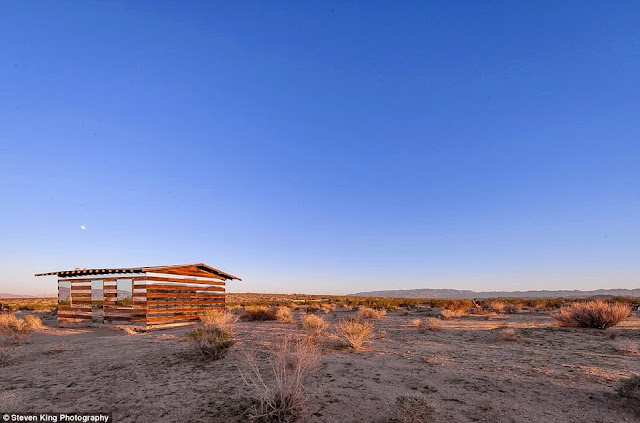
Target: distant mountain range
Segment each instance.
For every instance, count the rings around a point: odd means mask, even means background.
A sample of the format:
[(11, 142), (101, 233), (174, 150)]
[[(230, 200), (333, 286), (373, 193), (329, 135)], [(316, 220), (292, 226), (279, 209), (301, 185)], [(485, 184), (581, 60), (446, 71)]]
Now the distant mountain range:
[(5, 293), (0, 293), (0, 298), (35, 298), (32, 296), (28, 295), (24, 295)]
[(539, 299), (550, 298), (601, 298), (621, 296), (632, 297), (640, 297), (640, 288), (636, 289), (602, 289), (590, 291), (570, 290), (560, 290), (520, 291), (495, 291), (479, 292), (468, 290), (444, 289), (425, 289), (391, 290), (361, 292), (350, 295), (355, 296), (378, 297), (407, 298), (450, 299), (462, 299), (511, 298)]

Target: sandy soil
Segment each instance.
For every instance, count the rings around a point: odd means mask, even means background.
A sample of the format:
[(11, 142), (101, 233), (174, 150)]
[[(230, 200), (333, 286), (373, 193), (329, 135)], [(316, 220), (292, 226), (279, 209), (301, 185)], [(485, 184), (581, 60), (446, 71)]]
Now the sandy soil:
[[(420, 332), (410, 324), (414, 318), (427, 316), (425, 311), (396, 311), (375, 322), (379, 335), (365, 351), (357, 352), (336, 348), (327, 342), (319, 371), (308, 380), (309, 394), (308, 413), (301, 421), (320, 422), (399, 422), (394, 407), (397, 396), (423, 394), (436, 409), (434, 421), (539, 422), (611, 422), (640, 421), (640, 413), (628, 400), (617, 397), (613, 389), (618, 380), (640, 371), (640, 357), (624, 353), (619, 348), (626, 344), (640, 346), (640, 319), (635, 317), (607, 331), (558, 328), (548, 314), (538, 313), (492, 316), (473, 316), (442, 322), (444, 330), (437, 332)], [(189, 329), (179, 328), (134, 334), (112, 329), (61, 329), (54, 327), (56, 321), (50, 318), (45, 323), (50, 326), (38, 331), (24, 345), (0, 347), (0, 352), (10, 355), (10, 363), (0, 369), (0, 411), (112, 411), (116, 422), (201, 422), (246, 421), (254, 392), (243, 382), (238, 367), (244, 368), (244, 352), (276, 342), (284, 333), (299, 333), (298, 325), (275, 322), (238, 322), (237, 343), (226, 357), (219, 361), (207, 362), (193, 356), (183, 334)], [(331, 322), (350, 317), (354, 312), (336, 311), (324, 316)], [(502, 340), (501, 333), (505, 325), (516, 330), (516, 341)]]

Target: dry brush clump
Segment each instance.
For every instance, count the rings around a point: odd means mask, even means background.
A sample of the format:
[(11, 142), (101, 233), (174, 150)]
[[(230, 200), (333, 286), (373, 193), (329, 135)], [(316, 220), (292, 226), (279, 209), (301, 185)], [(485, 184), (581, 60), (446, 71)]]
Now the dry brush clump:
[(354, 319), (345, 320), (338, 322), (335, 327), (335, 336), (342, 341), (344, 345), (349, 346), (355, 350), (361, 350), (366, 343), (370, 343), (372, 341), (374, 334), (374, 324), (370, 321), (353, 318)]
[(507, 314), (516, 314), (519, 310), (520, 308), (518, 304), (513, 303), (509, 303), (505, 305), (503, 309), (503, 312)]
[(271, 348), (267, 369), (262, 369), (254, 353), (247, 357), (248, 371), (240, 369), (242, 377), (247, 385), (253, 388), (257, 395), (258, 404), (255, 410), (254, 420), (269, 422), (294, 422), (304, 413), (308, 398), (308, 394), (304, 386), (306, 379), (316, 371), (319, 365), (321, 357), (320, 347), (307, 338), (285, 336), (280, 343)]
[(275, 314), (276, 319), (284, 323), (289, 323), (293, 322), (293, 316), (292, 312), (290, 308), (285, 306), (281, 306), (276, 309)]
[(37, 316), (31, 315), (27, 315), (23, 319), (16, 317), (14, 313), (0, 313), (0, 333), (5, 340), (4, 342), (11, 344), (19, 343), (25, 340), (34, 330), (42, 327), (42, 321)]
[(468, 314), (474, 303), (470, 300), (451, 300), (445, 304), (439, 315), (440, 318), (445, 319), (459, 318)]
[(303, 314), (302, 317), (301, 326), (312, 338), (316, 339), (325, 335), (328, 329), (329, 325), (327, 321), (322, 317), (312, 314)]
[(246, 306), (243, 312), (239, 318), (250, 321), (261, 321), (276, 320), (276, 312), (269, 307), (265, 306)]
[(594, 300), (585, 302), (577, 302), (564, 306), (553, 316), (560, 326), (569, 327), (578, 327), (604, 329), (616, 325), (630, 316), (631, 312), (629, 305), (621, 303), (610, 303), (603, 300)]
[(357, 317), (359, 319), (379, 319), (385, 316), (386, 316), (386, 310), (382, 309), (377, 310), (369, 307), (362, 307), (358, 310)]
[(517, 335), (515, 330), (511, 328), (505, 328), (500, 331), (499, 336), (502, 341), (506, 341), (510, 342), (518, 340), (517, 339)]
[(438, 319), (431, 317), (421, 319), (415, 319), (412, 321), (412, 325), (417, 328), (421, 331), (439, 331), (443, 330), (442, 323)]
[(191, 332), (187, 334), (187, 338), (192, 344), (195, 350), (201, 355), (207, 358), (215, 360), (220, 359), (225, 356), (229, 348), (234, 344), (233, 327), (237, 319), (232, 313), (221, 311), (211, 311), (203, 313), (200, 317), (200, 324)]
[(635, 374), (628, 378), (620, 380), (616, 389), (616, 391), (620, 396), (635, 400), (640, 401), (640, 374)]
[(626, 355), (633, 356), (640, 356), (640, 348), (639, 344), (629, 341), (619, 345), (616, 349)]
[(433, 420), (435, 413), (435, 408), (432, 406), (427, 398), (421, 395), (416, 395), (412, 396), (400, 396), (396, 398), (395, 410), (398, 420), (403, 423), (418, 423), (427, 422)]

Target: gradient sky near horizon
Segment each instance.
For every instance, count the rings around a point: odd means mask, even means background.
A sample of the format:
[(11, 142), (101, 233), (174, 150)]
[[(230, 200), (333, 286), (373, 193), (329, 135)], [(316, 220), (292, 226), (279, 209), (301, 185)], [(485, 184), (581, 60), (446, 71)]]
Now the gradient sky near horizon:
[(229, 285), (231, 292), (351, 293), (368, 290), (426, 288), (493, 290), (640, 288), (640, 3), (636, 1), (272, 2), (61, 1), (49, 2), (2, 1), (0, 13), (0, 292), (37, 295), (56, 292), (55, 278), (34, 278), (33, 273), (81, 267), (116, 267), (204, 262), (244, 278)]

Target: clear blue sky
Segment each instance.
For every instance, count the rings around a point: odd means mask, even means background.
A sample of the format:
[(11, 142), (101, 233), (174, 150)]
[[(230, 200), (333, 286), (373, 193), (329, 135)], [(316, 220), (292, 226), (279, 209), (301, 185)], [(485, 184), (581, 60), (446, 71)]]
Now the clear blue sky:
[(56, 292), (54, 278), (34, 278), (33, 273), (73, 268), (204, 262), (243, 277), (244, 281), (230, 284), (231, 291), (345, 293), (374, 289), (453, 288), (478, 290), (640, 288), (640, 2), (569, 1), (315, 2), (2, 1), (0, 9), (0, 292), (32, 294)]

